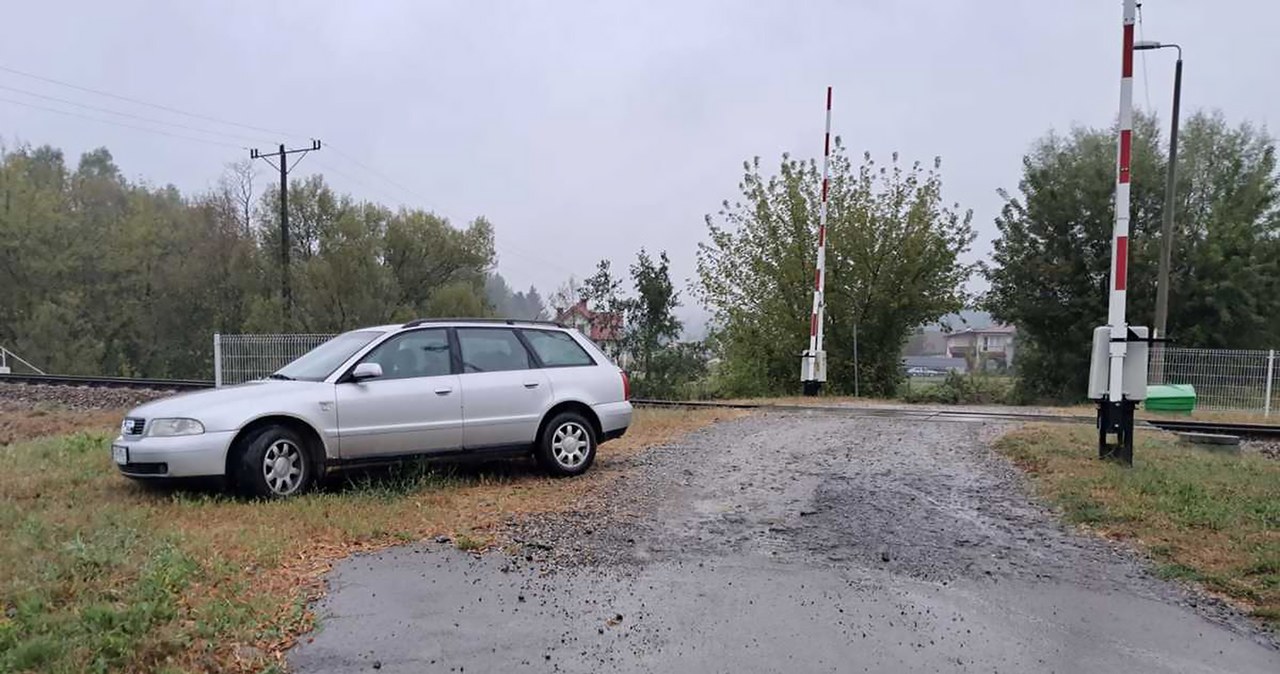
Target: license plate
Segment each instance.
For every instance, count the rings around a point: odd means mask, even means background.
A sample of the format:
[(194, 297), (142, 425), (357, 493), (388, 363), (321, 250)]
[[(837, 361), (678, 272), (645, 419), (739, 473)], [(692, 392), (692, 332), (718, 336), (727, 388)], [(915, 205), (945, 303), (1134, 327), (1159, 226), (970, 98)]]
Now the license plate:
[(128, 463), (128, 448), (120, 445), (112, 445), (112, 455), (114, 462), (120, 465), (124, 465)]

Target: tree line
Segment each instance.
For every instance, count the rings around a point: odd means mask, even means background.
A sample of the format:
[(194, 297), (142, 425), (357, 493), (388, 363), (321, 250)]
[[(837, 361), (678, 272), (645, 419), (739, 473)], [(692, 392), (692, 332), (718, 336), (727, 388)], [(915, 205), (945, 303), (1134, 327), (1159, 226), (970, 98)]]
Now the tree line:
[[(582, 299), (595, 311), (623, 317), (617, 346), (643, 395), (786, 395), (799, 390), (799, 354), (808, 344), (822, 177), (815, 160), (784, 156), (772, 172), (757, 158), (744, 162), (739, 195), (705, 218), (708, 238), (699, 245), (691, 295), (712, 314), (707, 339), (687, 343), (674, 313), (684, 300), (672, 280), (667, 255), (640, 251), (622, 279), (606, 259), (581, 283), (572, 280), (545, 300), (536, 288), (514, 291), (495, 271), (494, 228), (481, 216), (460, 227), (426, 210), (390, 208), (337, 193), (318, 175), (292, 180), (289, 189), (294, 304), (287, 317), (280, 300), (279, 190), (256, 194), (252, 165), (231, 165), (215, 188), (197, 194), (126, 180), (105, 148), (84, 154), (72, 168), (57, 148), (23, 146), (0, 153), (0, 321), (0, 343), (51, 372), (161, 377), (208, 377), (211, 333), (329, 332), (423, 316), (488, 316), (546, 318)], [(943, 198), (941, 162), (909, 163), (892, 154), (885, 164), (865, 153), (855, 160), (837, 138), (831, 160), (827, 246), (826, 345), (830, 392), (878, 395), (893, 396), (902, 383), (901, 348), (915, 329), (965, 308), (980, 308), (1017, 327), (1018, 393), (1026, 400), (1081, 400), (1092, 329), (1105, 323), (1115, 175), (1115, 129), (1079, 127), (1037, 139), (1023, 159), (1017, 194), (1004, 192), (993, 256), (979, 265), (963, 262), (975, 238), (971, 211)], [(1182, 125), (1168, 331), (1181, 347), (1272, 348), (1280, 341), (1280, 187), (1273, 137), (1249, 123), (1230, 125), (1220, 113), (1197, 112)], [(1135, 325), (1152, 321), (1167, 156), (1154, 116), (1138, 114), (1134, 125), (1128, 319)], [(977, 297), (964, 288), (978, 274), (991, 288)]]
[(427, 316), (484, 316), (495, 312), (485, 287), (497, 283), (491, 272), (495, 261), (493, 227), (481, 217), (459, 228), (433, 213), (415, 209), (394, 210), (335, 192), (319, 175), (291, 181), (289, 199), (294, 307), (286, 319), (279, 293), (281, 275), (278, 189), (255, 195), (251, 165), (232, 165), (214, 190), (186, 196), (173, 186), (154, 186), (125, 179), (106, 148), (88, 152), (72, 168), (58, 149), (45, 146), (6, 150), (0, 158), (0, 280), (0, 343), (48, 372), (160, 377), (210, 377), (212, 333), (335, 332), (350, 328)]

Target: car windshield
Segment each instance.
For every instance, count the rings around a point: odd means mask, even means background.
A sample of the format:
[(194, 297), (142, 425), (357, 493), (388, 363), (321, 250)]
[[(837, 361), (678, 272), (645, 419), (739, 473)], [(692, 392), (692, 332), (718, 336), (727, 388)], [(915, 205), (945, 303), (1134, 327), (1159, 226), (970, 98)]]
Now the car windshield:
[(324, 343), (285, 366), (272, 375), (272, 379), (322, 381), (358, 351), (383, 333), (375, 331), (356, 331), (342, 334)]

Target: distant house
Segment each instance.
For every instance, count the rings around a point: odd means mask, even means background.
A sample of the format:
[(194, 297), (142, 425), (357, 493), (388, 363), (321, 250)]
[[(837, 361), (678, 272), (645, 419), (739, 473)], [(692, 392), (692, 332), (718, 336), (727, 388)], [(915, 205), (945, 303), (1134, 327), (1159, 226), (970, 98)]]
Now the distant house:
[(610, 312), (597, 312), (590, 309), (584, 299), (571, 306), (557, 311), (555, 321), (574, 328), (590, 339), (622, 366), (621, 340), (623, 322), (621, 314)]
[(1014, 364), (1014, 340), (1016, 333), (1016, 327), (1007, 325), (993, 325), (982, 329), (968, 328), (960, 331), (948, 333), (946, 337), (946, 356), (953, 358), (963, 358), (979, 369), (1006, 369)]

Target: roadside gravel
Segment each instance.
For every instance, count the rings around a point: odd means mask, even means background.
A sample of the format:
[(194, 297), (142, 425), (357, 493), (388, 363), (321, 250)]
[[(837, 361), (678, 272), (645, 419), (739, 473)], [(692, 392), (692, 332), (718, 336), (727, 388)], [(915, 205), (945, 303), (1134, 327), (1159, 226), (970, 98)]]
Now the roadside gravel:
[(297, 672), (551, 671), (1055, 671), (1274, 672), (1280, 665), (1280, 654), (1269, 636), (1223, 603), (1152, 577), (1143, 559), (1121, 546), (1069, 530), (1027, 496), (1022, 476), (987, 446), (1006, 424), (853, 417), (800, 412), (771, 412), (717, 425), (631, 457), (627, 472), (567, 513), (512, 522), (503, 533), (503, 550), (474, 556), (434, 542), (353, 558), (334, 569), (331, 594), (319, 604), (321, 630), (289, 656)]

